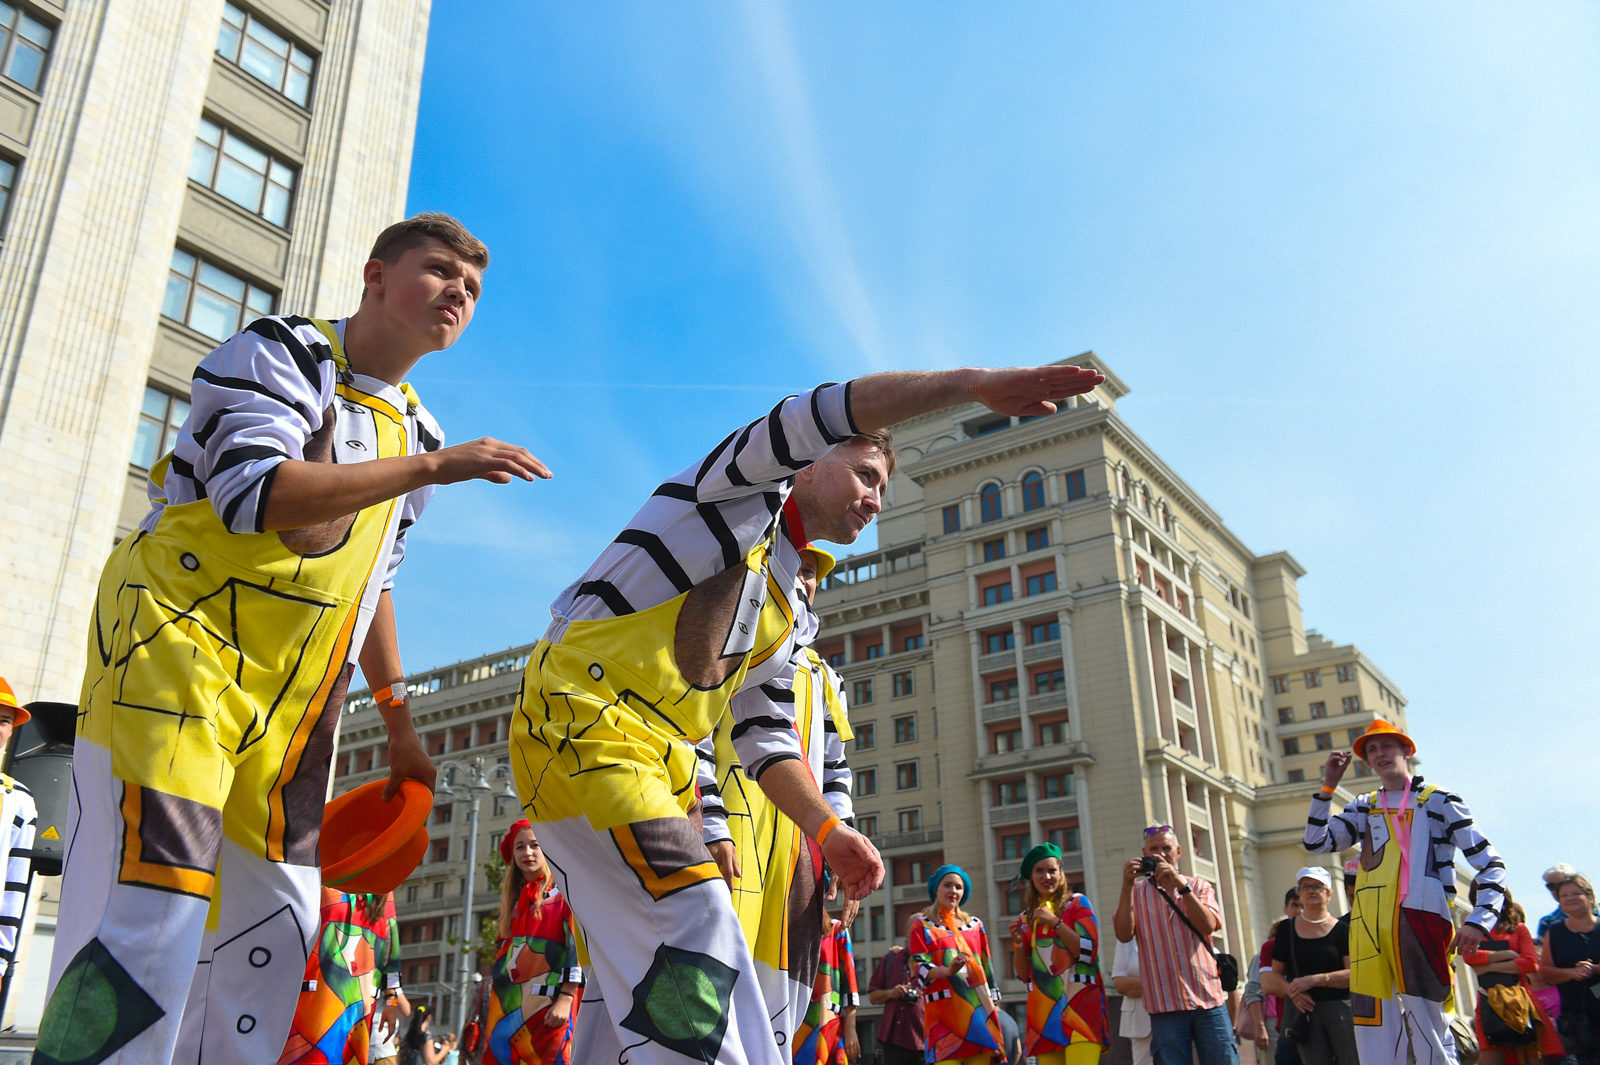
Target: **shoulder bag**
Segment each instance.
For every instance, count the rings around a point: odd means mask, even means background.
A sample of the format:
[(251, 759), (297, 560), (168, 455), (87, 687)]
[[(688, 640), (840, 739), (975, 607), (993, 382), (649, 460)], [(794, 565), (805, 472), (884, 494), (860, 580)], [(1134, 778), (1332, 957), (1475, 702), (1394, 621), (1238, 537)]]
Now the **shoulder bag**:
[(1226, 994), (1238, 989), (1240, 970), (1237, 958), (1230, 954), (1213, 949), (1209, 938), (1202, 934), (1183, 911), (1160, 886), (1152, 882), (1150, 885), (1191, 931), (1199, 938), (1216, 965), (1221, 988)]

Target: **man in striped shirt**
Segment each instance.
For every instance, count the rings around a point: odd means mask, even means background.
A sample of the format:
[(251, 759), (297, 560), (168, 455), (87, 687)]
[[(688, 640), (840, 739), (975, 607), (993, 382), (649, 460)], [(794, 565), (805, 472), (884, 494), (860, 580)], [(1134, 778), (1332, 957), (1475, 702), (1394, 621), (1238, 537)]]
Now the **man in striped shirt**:
[(1114, 929), (1119, 942), (1137, 941), (1142, 1001), (1150, 1016), (1151, 1047), (1156, 1065), (1188, 1065), (1195, 1059), (1202, 1065), (1237, 1065), (1238, 1058), (1217, 965), (1210, 948), (1210, 937), (1222, 927), (1221, 913), (1212, 884), (1200, 876), (1184, 876), (1177, 868), (1182, 852), (1171, 826), (1160, 825), (1145, 829), (1141, 858), (1132, 858), (1124, 865), (1122, 890), (1114, 917)]
[[(765, 683), (790, 668), (803, 609), (796, 587), (800, 546), (812, 539), (851, 544), (879, 511), (890, 462), (883, 443), (867, 435), (906, 418), (974, 401), (1006, 415), (1053, 413), (1054, 400), (1089, 391), (1104, 379), (1091, 369), (1062, 364), (1025, 369), (887, 373), (819, 387), (782, 401), (766, 415), (728, 435), (709, 455), (663, 483), (584, 575), (557, 597), (553, 622), (531, 657), (513, 728), (512, 759), (527, 811), (563, 890), (584, 927), (591, 979), (574, 1044), (576, 1060), (665, 1065), (693, 1061), (782, 1063), (727, 886), (688, 813), (694, 801), (697, 743), (711, 732), (740, 687)], [(882, 883), (882, 863), (870, 842), (841, 822), (801, 759), (772, 761), (761, 773), (761, 790), (815, 843), (851, 898), (859, 900)], [(796, 500), (789, 520), (779, 521), (790, 494)]]
[(489, 253), (452, 217), (429, 213), (391, 226), (379, 235), (363, 270), (364, 291), (358, 311), (338, 323), (287, 315), (259, 318), (204, 357), (193, 374), (191, 408), (173, 449), (149, 473), (150, 510), (104, 567), (94, 608), (76, 732), (67, 853), (49, 999), (40, 1027), (38, 1061), (274, 1062), (284, 1045), (321, 910), (318, 842), (337, 725), (355, 661), (373, 688), (389, 735), (390, 793), (409, 777), (432, 787), (435, 772), (410, 721), (391, 592), (408, 530), (437, 485), (477, 478), (503, 483), (550, 473), (522, 448), (486, 439), (450, 447), (404, 378), (424, 355), (452, 345), (472, 319)]

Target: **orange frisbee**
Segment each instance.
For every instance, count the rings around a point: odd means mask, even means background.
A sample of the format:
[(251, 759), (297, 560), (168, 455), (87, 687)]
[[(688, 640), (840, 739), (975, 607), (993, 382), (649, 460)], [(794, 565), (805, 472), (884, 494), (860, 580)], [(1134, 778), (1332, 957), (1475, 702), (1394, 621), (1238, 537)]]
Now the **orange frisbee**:
[(396, 889), (417, 866), (427, 850), (428, 838), (425, 824), (433, 806), (433, 793), (419, 782), (404, 779), (395, 798), (384, 804), (381, 797), (388, 780), (380, 778), (334, 798), (325, 805), (320, 848), (324, 885), (348, 893), (383, 894)]

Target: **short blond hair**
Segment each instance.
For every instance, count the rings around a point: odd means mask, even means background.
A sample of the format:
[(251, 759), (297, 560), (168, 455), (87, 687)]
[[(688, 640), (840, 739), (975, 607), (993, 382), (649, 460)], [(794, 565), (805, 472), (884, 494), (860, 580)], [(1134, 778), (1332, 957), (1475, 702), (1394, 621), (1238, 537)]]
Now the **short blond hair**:
[(369, 257), (393, 265), (406, 251), (435, 239), (444, 244), (463, 259), (473, 263), (482, 271), (488, 269), (489, 253), (486, 245), (453, 216), (438, 212), (425, 212), (386, 227), (376, 238)]

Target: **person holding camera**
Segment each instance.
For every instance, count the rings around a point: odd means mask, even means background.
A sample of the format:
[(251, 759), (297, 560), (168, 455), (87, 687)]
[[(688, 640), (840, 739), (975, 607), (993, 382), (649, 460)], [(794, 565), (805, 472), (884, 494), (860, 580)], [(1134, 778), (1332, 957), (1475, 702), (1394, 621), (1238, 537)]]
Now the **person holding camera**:
[(924, 1042), (922, 1009), (914, 975), (911, 971), (909, 953), (903, 945), (896, 943), (880, 959), (868, 984), (868, 1002), (884, 1007), (876, 1031), (876, 1041), (880, 1054), (880, 1065), (924, 1065)]
[(1340, 922), (1328, 909), (1332, 891), (1332, 874), (1324, 867), (1304, 867), (1297, 875), (1301, 914), (1285, 919), (1275, 933), (1271, 969), (1261, 973), (1262, 991), (1285, 999), (1279, 1038), (1295, 1043), (1303, 1065), (1359, 1065), (1349, 999), (1349, 956), (1348, 923)]
[(1221, 929), (1221, 914), (1213, 886), (1202, 877), (1182, 875), (1177, 866), (1183, 853), (1170, 824), (1145, 829), (1141, 857), (1130, 859), (1123, 867), (1123, 882), (1113, 925), (1118, 942), (1137, 941), (1142, 995), (1151, 1020), (1151, 1042), (1155, 1065), (1188, 1065), (1197, 1056), (1199, 1065), (1237, 1065), (1238, 1059), (1218, 965), (1210, 947), (1210, 938)]

